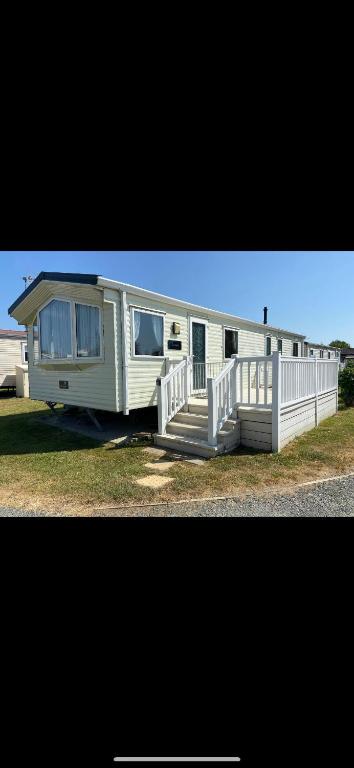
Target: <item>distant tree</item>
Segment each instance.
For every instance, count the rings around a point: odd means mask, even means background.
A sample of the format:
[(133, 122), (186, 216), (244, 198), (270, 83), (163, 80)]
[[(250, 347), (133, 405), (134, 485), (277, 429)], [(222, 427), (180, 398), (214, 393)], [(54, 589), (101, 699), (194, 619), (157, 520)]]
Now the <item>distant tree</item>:
[(329, 345), (330, 346), (342, 349), (343, 348), (349, 348), (351, 347), (350, 343), (336, 339), (338, 340), (331, 341)]

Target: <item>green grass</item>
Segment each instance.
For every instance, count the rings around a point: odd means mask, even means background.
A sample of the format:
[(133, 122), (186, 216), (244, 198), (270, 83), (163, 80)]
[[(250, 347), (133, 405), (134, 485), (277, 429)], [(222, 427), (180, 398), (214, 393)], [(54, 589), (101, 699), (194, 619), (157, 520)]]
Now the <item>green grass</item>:
[(143, 464), (152, 460), (140, 447), (117, 448), (109, 444), (102, 445), (83, 436), (39, 423), (38, 416), (49, 413), (44, 403), (0, 396), (0, 504), (64, 511), (82, 512), (89, 507), (162, 501), (218, 495), (231, 495), (263, 491), (267, 488), (286, 487), (299, 482), (352, 471), (354, 467), (354, 408), (340, 410), (337, 415), (321, 423), (318, 428), (306, 433), (291, 443), (279, 454), (265, 454), (245, 449), (207, 461), (201, 466), (178, 462), (167, 473), (175, 481), (161, 490), (143, 488), (135, 483), (136, 479), (150, 473)]

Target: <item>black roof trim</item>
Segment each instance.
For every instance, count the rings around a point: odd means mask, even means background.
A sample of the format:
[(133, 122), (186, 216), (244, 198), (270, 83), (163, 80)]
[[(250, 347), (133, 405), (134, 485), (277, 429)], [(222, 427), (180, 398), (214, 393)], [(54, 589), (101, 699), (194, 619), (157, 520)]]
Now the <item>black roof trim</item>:
[(40, 272), (36, 278), (30, 284), (20, 295), (12, 305), (8, 309), (9, 316), (14, 310), (39, 284), (42, 280), (50, 281), (97, 285), (98, 275), (74, 273), (48, 272)]

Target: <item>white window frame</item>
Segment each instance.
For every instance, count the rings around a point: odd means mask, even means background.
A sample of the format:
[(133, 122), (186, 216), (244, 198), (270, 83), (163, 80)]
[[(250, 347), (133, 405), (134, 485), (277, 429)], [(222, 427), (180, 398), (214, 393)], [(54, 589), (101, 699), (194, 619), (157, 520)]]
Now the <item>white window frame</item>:
[(236, 327), (228, 326), (223, 326), (223, 357), (224, 361), (228, 361), (232, 358), (226, 358), (225, 350), (226, 342), (226, 336), (225, 332), (228, 330), (232, 331), (237, 332), (238, 336), (237, 346), (238, 350), (237, 354), (239, 354), (239, 337), (240, 329)]
[[(295, 341), (292, 342), (293, 346), (292, 347), (292, 356), (295, 357), (300, 357), (299, 351), (300, 353), (301, 351), (301, 349), (299, 349), (300, 345), (300, 342), (295, 340)], [(294, 355), (294, 347), (295, 343), (297, 346), (297, 350), (298, 354), (296, 355)]]
[(192, 326), (193, 322), (200, 324), (205, 324), (205, 363), (207, 363), (209, 355), (208, 354), (208, 320), (204, 318), (200, 318), (195, 316), (189, 316), (189, 355), (193, 355), (193, 345), (192, 330)]
[(277, 337), (277, 351), (279, 351), (278, 348), (278, 342), (281, 342), (282, 346), (281, 354), (283, 355), (283, 348), (285, 339), (281, 337)]
[(308, 356), (313, 357), (314, 357), (314, 349), (312, 348), (310, 348), (310, 355)]
[[(53, 365), (73, 363), (77, 364), (94, 363), (98, 363), (103, 362), (104, 358), (103, 347), (103, 327), (102, 308), (98, 305), (57, 295), (47, 300), (37, 311), (38, 337), (38, 353), (39, 357), (38, 361), (33, 361), (37, 364)], [(40, 312), (54, 300), (68, 303), (70, 307), (71, 335), (71, 356), (64, 358), (42, 358), (41, 341), (41, 321)], [(96, 357), (77, 357), (76, 312), (75, 305), (78, 304), (97, 308), (99, 311), (100, 350), (100, 356)]]
[(321, 349), (319, 355), (320, 355), (320, 359), (324, 359), (324, 351), (325, 350)]
[(21, 358), (23, 366), (28, 364), (28, 359), (26, 362), (25, 357), (25, 351), (27, 347), (27, 358), (28, 356), (28, 343), (27, 341), (23, 341), (22, 343), (21, 341)]
[[(130, 309), (131, 333), (131, 358), (139, 360), (153, 360), (155, 361), (164, 360), (166, 356), (165, 351), (165, 313), (157, 310), (153, 310), (142, 308), (138, 306), (131, 306)], [(135, 327), (135, 323), (134, 316), (135, 312), (138, 312), (146, 314), (154, 315), (162, 318), (163, 324), (163, 355), (135, 355), (135, 335), (134, 331)]]

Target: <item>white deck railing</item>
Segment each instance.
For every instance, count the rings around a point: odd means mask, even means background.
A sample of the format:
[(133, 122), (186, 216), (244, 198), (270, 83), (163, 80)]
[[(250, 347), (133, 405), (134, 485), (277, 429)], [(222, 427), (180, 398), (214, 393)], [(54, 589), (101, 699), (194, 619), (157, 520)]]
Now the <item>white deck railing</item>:
[(272, 381), (272, 357), (268, 356), (263, 356), (242, 357), (234, 356), (233, 358), (236, 362), (236, 405), (255, 406), (261, 408), (270, 408), (272, 397), (271, 393)]
[(167, 425), (184, 405), (188, 403), (188, 399), (192, 391), (192, 356), (185, 356), (183, 360), (172, 368), (166, 376), (157, 378), (156, 382), (157, 386), (158, 414), (158, 433), (161, 435), (165, 434)]
[(222, 427), (224, 423), (231, 414), (235, 405), (235, 395), (236, 391), (235, 382), (235, 376), (236, 370), (235, 359), (231, 359), (219, 374), (214, 378), (208, 378), (207, 382), (208, 400), (208, 443), (215, 446), (217, 442), (217, 433)]
[(338, 382), (338, 360), (325, 360), (314, 358), (303, 358), (281, 357), (281, 405), (288, 405), (297, 403), (308, 398), (322, 394), (337, 388)]
[[(317, 423), (318, 397), (328, 392), (338, 391), (338, 374), (339, 360), (324, 360), (316, 358), (306, 358), (284, 357), (278, 351), (269, 356), (239, 357), (235, 354), (228, 363), (220, 363), (222, 370), (216, 375), (207, 378), (208, 413), (208, 444), (216, 445), (218, 432), (235, 409), (241, 406), (272, 410), (272, 440), (273, 450), (279, 450), (280, 441), (279, 436), (281, 410), (311, 398), (316, 397), (316, 425)], [(195, 392), (193, 377), (193, 356), (188, 356), (169, 370), (166, 376), (157, 378), (159, 434), (165, 434), (167, 424), (188, 401), (189, 397)], [(203, 376), (208, 372), (204, 365)]]

